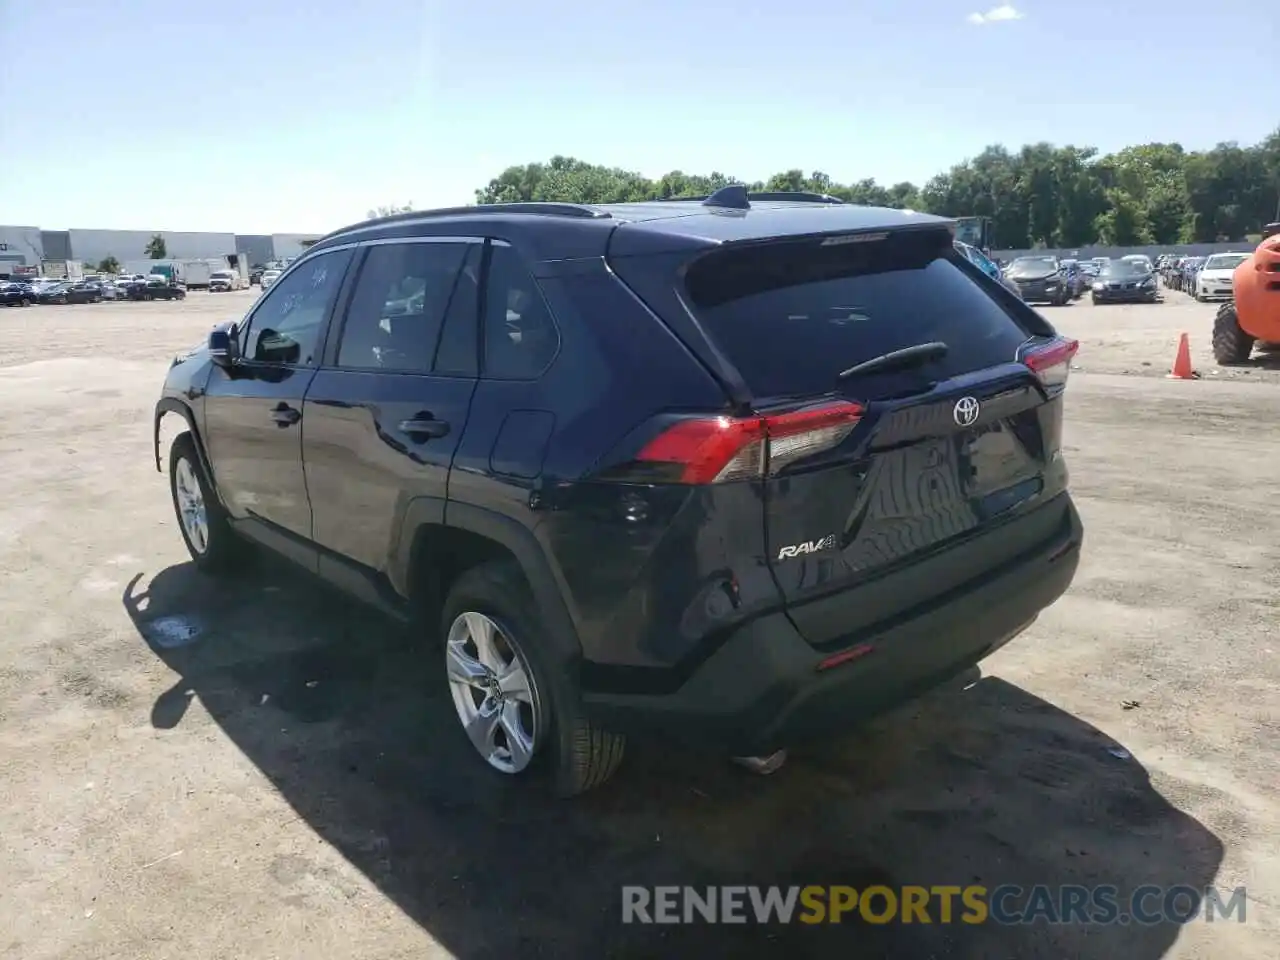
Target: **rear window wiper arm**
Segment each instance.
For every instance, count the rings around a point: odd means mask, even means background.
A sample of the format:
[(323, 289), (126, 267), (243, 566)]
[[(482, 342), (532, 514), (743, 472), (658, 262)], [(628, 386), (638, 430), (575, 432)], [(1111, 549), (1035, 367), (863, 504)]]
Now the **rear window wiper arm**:
[(854, 365), (838, 373), (836, 379), (840, 381), (857, 376), (911, 368), (940, 360), (947, 354), (949, 348), (944, 342), (934, 341), (910, 346), (886, 353)]

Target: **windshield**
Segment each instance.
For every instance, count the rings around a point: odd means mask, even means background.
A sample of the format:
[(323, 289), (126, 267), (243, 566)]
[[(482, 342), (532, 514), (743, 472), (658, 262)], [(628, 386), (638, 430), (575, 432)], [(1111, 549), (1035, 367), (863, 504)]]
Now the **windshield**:
[(1137, 261), (1123, 260), (1119, 261), (1113, 261), (1104, 266), (1100, 274), (1103, 277), (1131, 277), (1144, 275), (1150, 272), (1145, 264)]
[(1204, 270), (1233, 270), (1242, 263), (1250, 258), (1251, 254), (1223, 254), (1209, 257), (1204, 265)]
[(232, 273), (219, 271), (211, 274), (211, 278), (226, 279), (230, 279), (233, 275)]
[(1056, 257), (1025, 257), (1015, 259), (1008, 270), (1010, 274), (1016, 276), (1022, 276), (1039, 275), (1053, 272), (1059, 270), (1059, 263)]

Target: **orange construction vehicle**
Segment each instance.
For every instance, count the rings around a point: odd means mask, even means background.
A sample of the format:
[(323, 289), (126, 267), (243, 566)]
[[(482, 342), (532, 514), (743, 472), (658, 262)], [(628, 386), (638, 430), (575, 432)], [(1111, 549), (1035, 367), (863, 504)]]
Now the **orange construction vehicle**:
[(1250, 357), (1254, 344), (1280, 344), (1280, 222), (1266, 225), (1263, 239), (1251, 257), (1240, 264), (1233, 273), (1233, 301), (1220, 307), (1214, 322), (1212, 342), (1215, 359), (1222, 365), (1246, 363)]

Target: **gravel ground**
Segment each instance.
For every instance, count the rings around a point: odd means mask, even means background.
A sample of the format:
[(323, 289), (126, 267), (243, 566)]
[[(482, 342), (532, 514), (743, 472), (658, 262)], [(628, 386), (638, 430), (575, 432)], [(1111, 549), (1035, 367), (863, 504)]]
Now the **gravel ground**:
[[(989, 661), (975, 686), (938, 692), (762, 779), (706, 758), (638, 748), (610, 786), (568, 804), (498, 785), (468, 754), (432, 659), (380, 620), (263, 560), (234, 583), (207, 583), (186, 562), (164, 478), (151, 465), (150, 414), (170, 355), (200, 340), (213, 321), (241, 314), (251, 294), (193, 295), (185, 303), (109, 304), (0, 311), (0, 638), (0, 956), (23, 960), (122, 958), (348, 958), (786, 955), (917, 958), (1274, 958), (1280, 937), (1280, 648), (1280, 516), (1272, 506), (1280, 443), (1280, 363), (1216, 372), (1207, 351), (1212, 308), (1172, 293), (1161, 305), (1047, 308), (1046, 315), (1084, 344), (1068, 395), (1068, 455), (1088, 537), (1075, 586), (1023, 636)], [(1247, 922), (1097, 926), (622, 927), (621, 884), (704, 884), (1159, 884), (1250, 888)], [(1180, 331), (1188, 331), (1201, 382), (1164, 381)]]

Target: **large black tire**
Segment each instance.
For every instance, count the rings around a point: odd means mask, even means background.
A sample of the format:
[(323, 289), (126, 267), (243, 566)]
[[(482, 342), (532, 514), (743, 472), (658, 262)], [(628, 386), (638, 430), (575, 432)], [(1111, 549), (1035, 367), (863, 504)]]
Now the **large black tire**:
[(1213, 353), (1217, 362), (1224, 365), (1243, 364), (1250, 358), (1255, 339), (1245, 332), (1239, 325), (1235, 304), (1231, 302), (1222, 305), (1217, 312), (1214, 322), (1212, 340)]
[(567, 798), (603, 784), (617, 769), (624, 755), (625, 738), (593, 726), (583, 714), (576, 676), (576, 657), (566, 641), (551, 637), (520, 568), (512, 561), (494, 561), (477, 566), (463, 573), (450, 589), (442, 610), (441, 637), (446, 639), (455, 620), (467, 611), (483, 614), (497, 624), (507, 642), (531, 676), (540, 716), (535, 733), (533, 761), (516, 777), (540, 771), (550, 774), (557, 793)]
[[(191, 434), (184, 432), (175, 439), (170, 449), (169, 472), (171, 495), (180, 532), (193, 562), (202, 572), (212, 575), (223, 575), (235, 569), (243, 558), (246, 544), (232, 529), (227, 515), (218, 498), (212, 483), (203, 469)], [(189, 466), (202, 495), (205, 513), (206, 541), (203, 548), (192, 539), (183, 520), (183, 512), (180, 502), (178, 473), (184, 464)]]

